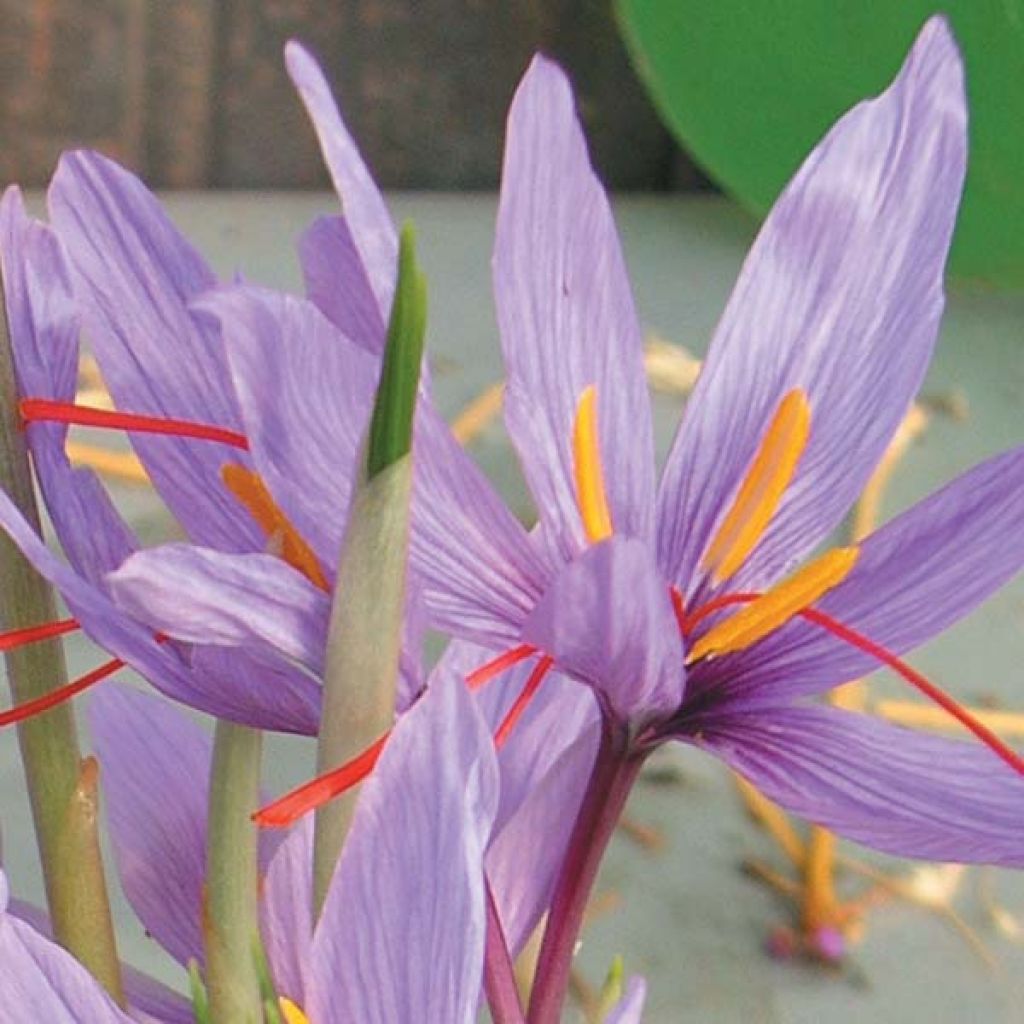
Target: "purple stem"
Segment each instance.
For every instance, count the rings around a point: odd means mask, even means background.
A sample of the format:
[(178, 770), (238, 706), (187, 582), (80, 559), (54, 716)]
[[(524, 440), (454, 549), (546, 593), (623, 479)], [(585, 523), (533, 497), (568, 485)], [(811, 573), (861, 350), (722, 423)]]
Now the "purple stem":
[(601, 743), (560, 872), (539, 956), (527, 1018), (528, 1024), (559, 1024), (577, 940), (591, 889), (604, 853), (643, 761), (643, 756), (630, 753), (623, 729), (606, 720), (603, 727)]
[(484, 968), (484, 989), (494, 1024), (525, 1024), (525, 1019), (515, 979), (513, 965), (498, 911), (489, 881), (485, 878), (486, 900), (486, 919), (487, 923)]

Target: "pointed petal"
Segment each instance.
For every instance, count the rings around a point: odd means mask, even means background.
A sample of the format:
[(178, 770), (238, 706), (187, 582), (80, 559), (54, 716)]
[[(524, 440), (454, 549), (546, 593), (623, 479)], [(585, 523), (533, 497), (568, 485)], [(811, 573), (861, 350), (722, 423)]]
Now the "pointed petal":
[(431, 625), (455, 636), (499, 648), (518, 642), (521, 625), (541, 594), (548, 574), (528, 535), (427, 402), (419, 402), (415, 427), (413, 525), (410, 540), (410, 564), (422, 586), (422, 597)]
[(295, 826), (279, 847), (270, 863), (263, 887), (263, 899), (261, 905), (261, 931), (277, 992), (301, 1006), (306, 1002), (306, 970), (311, 961), (313, 888), (313, 816), (307, 816)]
[(574, 484), (572, 447), (573, 425), (579, 399), (587, 386), (596, 386), (599, 430), (607, 495), (615, 530), (630, 536), (649, 537), (653, 529), (654, 473), (651, 419), (643, 365), (640, 328), (608, 200), (590, 164), (568, 81), (557, 66), (537, 56), (520, 85), (510, 111), (494, 257), (495, 295), (508, 376), (505, 404), (507, 428), (517, 448), (540, 515), (563, 558), (570, 558), (584, 543)]
[(645, 545), (634, 539), (616, 537), (590, 548), (556, 576), (522, 628), (522, 640), (553, 656), (557, 667), (593, 688), (599, 700), (621, 721), (640, 725), (652, 718), (671, 714), (681, 703), (686, 675), (683, 663), (683, 649), (669, 595)]
[(943, 305), (942, 276), (964, 176), (966, 139), (962, 68), (952, 37), (941, 18), (927, 23), (893, 85), (877, 99), (858, 105), (837, 123), (806, 161), (774, 207), (751, 250), (713, 340), (704, 369), (686, 409), (665, 470), (659, 497), (659, 561), (666, 575), (692, 597), (700, 559), (729, 504), (783, 395), (798, 387), (805, 392), (811, 408), (811, 437), (780, 507), (764, 537), (732, 582), (733, 590), (764, 586), (810, 549), (836, 525), (867, 480), (917, 390), (930, 357)]
[(95, 693), (89, 703), (89, 725), (101, 768), (107, 820), (124, 892), (146, 931), (183, 966), (192, 957), (203, 963), (204, 954), (201, 921), (206, 862), (205, 836), (212, 741), (209, 735), (166, 703), (128, 688), (112, 685)]
[(622, 998), (605, 1019), (603, 1024), (642, 1024), (642, 1019), (647, 987), (645, 979), (639, 976), (632, 976), (628, 982), (626, 991)]
[(384, 349), (386, 324), (381, 308), (373, 291), (359, 250), (346, 216), (318, 216), (299, 240), (299, 252), (308, 298), (355, 344), (378, 356)]
[(108, 578), (111, 591), (120, 606), (152, 627), (182, 641), (228, 647), (263, 646), (286, 655), (318, 674), (322, 669), (330, 598), (275, 555), (232, 555), (184, 544), (169, 544), (137, 553)]
[(29, 925), (7, 912), (9, 892), (6, 876), (0, 871), (0, 1024), (22, 1024), (26, 1021), (44, 1021), (48, 1024), (132, 1024), (131, 1019), (116, 1006), (87, 971), (70, 954), (40, 935)]
[[(398, 250), (397, 236), (385, 203), (341, 117), (323, 73), (314, 58), (298, 42), (290, 41), (285, 47), (285, 59), (289, 73), (316, 131), (324, 158), (378, 305), (383, 320), (389, 313), (394, 289)], [(339, 277), (338, 285), (343, 288), (345, 281)], [(382, 333), (380, 340), (382, 351), (384, 338)]]
[[(817, 604), (819, 609), (899, 655), (920, 645), (966, 615), (1024, 568), (1024, 451), (1023, 447), (987, 460), (894, 519), (864, 541), (856, 564), (848, 577)], [(732, 660), (721, 659), (719, 670), (730, 680), (728, 693), (773, 701), (814, 693), (879, 669), (875, 659), (812, 624), (797, 620)]]
[(781, 806), (852, 839), (888, 853), (932, 860), (987, 863), (1017, 866), (1024, 864), (1024, 837), (1019, 826), (1024, 812), (1024, 780), (979, 743), (950, 740), (914, 732), (865, 715), (830, 708), (793, 706), (742, 714), (720, 713), (702, 724), (701, 742)]
[(464, 686), (457, 682), (433, 688), (399, 721), (373, 775), (364, 785), (351, 830), (314, 936), (307, 1011), (318, 1024), (433, 1021), (469, 1024), (475, 1020), (481, 982), (485, 930), (483, 857), (498, 801), (498, 777), (491, 739)]
[[(63, 252), (54, 233), (45, 225), (27, 216), (19, 190), (12, 186), (0, 202), (0, 254), (7, 315), (19, 393), (61, 401), (73, 401), (76, 388), (80, 324)], [(122, 520), (96, 476), (89, 470), (73, 470), (64, 452), (67, 425), (38, 422), (28, 425), (28, 443), (47, 509), (62, 546), (75, 570), (95, 584), (104, 574), (114, 568), (138, 546), (132, 532)]]
[[(497, 755), (501, 777), (501, 799), (486, 858), (487, 876), (498, 907), (505, 936), (513, 956), (521, 950), (548, 905), (600, 741), (600, 715), (593, 695), (589, 688), (552, 671)], [(474, 694), (475, 702), (492, 735), (533, 670), (534, 661), (521, 663)], [(450, 644), (431, 676), (430, 685), (439, 685), (452, 677), (461, 679), (496, 655), (494, 651), (455, 641)]]
[(362, 441), (371, 414), (379, 368), (379, 360), (351, 343), (309, 302), (260, 288), (234, 288), (206, 295), (198, 307), (219, 320), (246, 433), (250, 441), (253, 462), (274, 497), (300, 534), (310, 543), (331, 576), (338, 559), (354, 479), (358, 471)]
[[(135, 177), (96, 153), (76, 152), (63, 156), (49, 191), (50, 213), (66, 250), (91, 345), (117, 407), (128, 411), (181, 418), (240, 431), (241, 425), (220, 340), (215, 331), (196, 322), (187, 309), (190, 301), (217, 282), (197, 252), (181, 237), (155, 199)], [(253, 523), (221, 484), (218, 469), (229, 458), (244, 461), (245, 455), (212, 442), (134, 434), (131, 441), (165, 502), (195, 541), (234, 551), (259, 549), (264, 541)]]

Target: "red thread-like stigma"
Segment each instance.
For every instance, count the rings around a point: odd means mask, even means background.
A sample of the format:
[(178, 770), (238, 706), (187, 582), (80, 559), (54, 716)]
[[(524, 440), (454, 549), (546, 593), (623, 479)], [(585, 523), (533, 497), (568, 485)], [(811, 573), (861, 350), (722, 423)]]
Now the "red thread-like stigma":
[(125, 666), (125, 662), (119, 659), (113, 659), (106, 663), (77, 679), (42, 696), (18, 705), (0, 714), (0, 727), (18, 723), (52, 709), (113, 674)]
[(241, 433), (218, 426), (173, 418), (121, 412), (38, 398), (24, 398), (18, 403), (23, 422), (56, 422), (74, 425), (139, 432), (218, 442), (244, 450), (249, 448), (248, 439)]
[(501, 749), (538, 690), (541, 684), (553, 665), (553, 658), (544, 655), (533, 670), (522, 690), (500, 724), (494, 735), (494, 741), (497, 748)]
[(80, 628), (79, 622), (72, 618), (29, 627), (20, 628), (0, 635), (0, 651), (9, 651), (25, 645), (57, 637), (74, 631)]
[[(824, 612), (813, 608), (806, 608), (797, 613), (802, 618), (824, 629), (839, 639), (874, 658), (895, 672), (962, 725), (1001, 759), (1019, 774), (1024, 775), (1024, 759), (947, 693), (882, 645)], [(714, 612), (731, 605), (753, 602), (761, 595), (751, 593), (737, 593), (718, 596), (688, 616), (681, 628), (685, 634), (693, 629), (695, 625)]]
[[(342, 794), (366, 778), (372, 771), (390, 735), (390, 730), (368, 748), (343, 765), (300, 786), (254, 813), (251, 819), (262, 827), (280, 828), (289, 826), (303, 816)], [(534, 647), (523, 644), (507, 651), (476, 669), (464, 678), (469, 689), (476, 690), (506, 670), (536, 653)], [(537, 667), (499, 729), (509, 733), (550, 666), (550, 659), (545, 659)], [(548, 664), (535, 682), (531, 684), (545, 660)]]

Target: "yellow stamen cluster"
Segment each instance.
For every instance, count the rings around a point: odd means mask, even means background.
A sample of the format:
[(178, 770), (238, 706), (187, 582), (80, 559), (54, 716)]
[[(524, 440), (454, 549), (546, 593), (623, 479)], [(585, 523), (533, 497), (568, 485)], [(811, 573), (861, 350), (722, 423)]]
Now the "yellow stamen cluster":
[(702, 569), (712, 572), (714, 582), (719, 583), (731, 577), (741, 566), (764, 534), (792, 478), (809, 437), (810, 425), (810, 407), (805, 392), (795, 388), (784, 396), (763, 438), (758, 451), (725, 518), (718, 529), (703, 558)]
[(313, 550), (277, 504), (259, 475), (253, 471), (234, 463), (227, 463), (221, 469), (221, 477), (226, 487), (247, 510), (265, 533), (275, 550), (283, 560), (305, 576), (316, 586), (325, 591), (329, 591), (329, 584)]
[(578, 404), (573, 433), (574, 471), (577, 493), (577, 500), (586, 536), (590, 543), (597, 543), (610, 537), (614, 531), (606, 495), (600, 453), (600, 447), (597, 418), (596, 391), (593, 385), (584, 390)]
[(720, 655), (745, 649), (779, 628), (841, 582), (851, 571), (859, 554), (858, 547), (846, 547), (828, 551), (724, 621), (713, 627), (695, 642), (686, 661), (691, 662), (712, 655)]

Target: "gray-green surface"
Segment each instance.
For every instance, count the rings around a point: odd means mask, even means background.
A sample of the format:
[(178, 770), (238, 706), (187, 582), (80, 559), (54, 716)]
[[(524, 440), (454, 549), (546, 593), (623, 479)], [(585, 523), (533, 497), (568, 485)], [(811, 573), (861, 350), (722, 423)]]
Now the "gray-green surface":
[[(970, 1020), (1024, 1021), (1024, 951), (992, 928), (978, 900), (979, 883), (986, 877), (1009, 909), (1024, 915), (1024, 882), (1013, 872), (969, 872), (956, 902), (1000, 964), (990, 971), (949, 924), (926, 912), (896, 901), (875, 910), (846, 975), (771, 961), (761, 950), (766, 931), (790, 912), (788, 906), (739, 872), (742, 859), (753, 854), (785, 866), (768, 839), (744, 818), (725, 769), (695, 752), (669, 751), (657, 763), (679, 771), (680, 784), (641, 783), (629, 808), (634, 819), (664, 830), (668, 844), (658, 855), (643, 852), (623, 835), (614, 840), (598, 890), (617, 889), (620, 905), (588, 928), (579, 960), (590, 980), (598, 981), (614, 953), (625, 953), (627, 968), (650, 977), (649, 1021), (782, 1022), (871, 1020), (952, 1024)], [(926, 391), (937, 395), (961, 390), (971, 406), (966, 423), (935, 415), (924, 439), (913, 447), (887, 497), (889, 515), (982, 458), (1024, 440), (1024, 298), (972, 293), (953, 296)], [(704, 349), (751, 237), (752, 224), (720, 199), (622, 199), (616, 206), (644, 326), (699, 352)], [(501, 373), (488, 272), (495, 201), (490, 197), (396, 196), (393, 210), (418, 224), (420, 256), (429, 278), (431, 313), (428, 335), (438, 402), (449, 417)], [(167, 201), (178, 223), (226, 276), (238, 268), (252, 281), (293, 288), (300, 284), (293, 242), (314, 213), (333, 208), (330, 196), (230, 195), (174, 196)], [(914, 662), (962, 699), (1024, 709), (1024, 587), (1019, 581), (951, 633), (913, 656)], [(0, 800), (5, 862), (17, 894), (38, 900), (39, 888), (13, 733), (0, 734)], [(529, 507), (498, 423), (474, 443), (475, 456), (525, 516)], [(288, 740), (270, 743), (269, 788), (275, 792), (308, 776), (312, 765), (311, 744)], [(179, 984), (181, 975), (143, 935), (122, 902), (119, 906), (123, 954), (131, 961)], [(139, 488), (112, 487), (145, 539), (155, 541), (171, 535), (158, 501)], [(659, 394), (654, 403), (659, 450), (665, 452), (682, 400)], [(72, 671), (85, 671), (103, 656), (79, 637), (68, 645)], [(876, 686), (903, 695), (899, 683), (879, 679)]]

